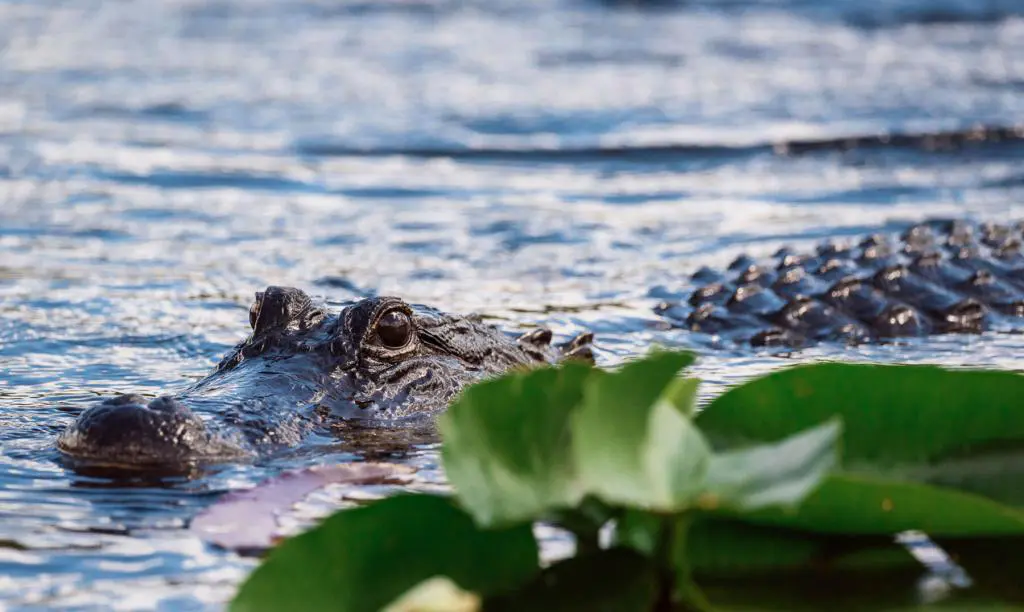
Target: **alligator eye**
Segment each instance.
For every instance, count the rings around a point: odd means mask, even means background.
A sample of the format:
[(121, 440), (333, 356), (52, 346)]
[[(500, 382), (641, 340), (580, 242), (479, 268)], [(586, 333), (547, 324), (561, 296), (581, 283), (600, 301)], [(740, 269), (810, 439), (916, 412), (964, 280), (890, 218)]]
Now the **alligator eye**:
[(383, 315), (378, 321), (376, 328), (377, 335), (382, 345), (388, 348), (401, 348), (408, 344), (412, 335), (412, 323), (408, 314), (399, 310), (393, 310)]

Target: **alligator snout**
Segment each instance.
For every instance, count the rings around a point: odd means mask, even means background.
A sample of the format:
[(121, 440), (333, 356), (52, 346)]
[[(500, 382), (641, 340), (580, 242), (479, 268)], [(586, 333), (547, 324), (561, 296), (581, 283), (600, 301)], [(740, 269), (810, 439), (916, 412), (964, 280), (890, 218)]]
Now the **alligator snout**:
[(86, 410), (59, 437), (58, 446), (66, 455), (98, 464), (131, 467), (189, 463), (196, 460), (243, 456), (243, 451), (209, 432), (200, 418), (180, 402), (169, 397), (162, 397), (148, 401), (139, 395), (121, 395), (106, 400)]

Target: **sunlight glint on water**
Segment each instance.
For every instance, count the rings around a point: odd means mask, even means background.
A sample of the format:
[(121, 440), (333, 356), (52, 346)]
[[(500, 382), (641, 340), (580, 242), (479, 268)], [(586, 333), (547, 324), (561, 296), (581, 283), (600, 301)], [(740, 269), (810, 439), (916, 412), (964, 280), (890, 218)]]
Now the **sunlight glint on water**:
[[(1016, 125), (1024, 115), (1024, 12), (1012, 0), (966, 3), (953, 0), (693, 2), (653, 11), (575, 0), (448, 2), (273, 1), (61, 2), (0, 0), (0, 456), (0, 598), (11, 607), (219, 609), (253, 563), (204, 545), (181, 528), (224, 490), (248, 487), (284, 469), (352, 458), (351, 449), (323, 444), (255, 465), (226, 466), (196, 480), (121, 488), (65, 470), (53, 448), (54, 437), (90, 400), (115, 392), (161, 393), (202, 377), (247, 330), (247, 309), (254, 292), (272, 284), (297, 286), (336, 300), (376, 291), (460, 312), (479, 311), (510, 329), (544, 322), (563, 337), (585, 328), (597, 331), (602, 364), (616, 364), (658, 341), (706, 352), (696, 371), (707, 380), (704, 396), (796, 359), (834, 358), (1016, 367), (1022, 344), (1016, 336), (944, 337), (897, 346), (819, 347), (782, 360), (747, 349), (708, 350), (708, 338), (665, 327), (651, 312), (661, 293), (683, 293), (698, 266), (726, 266), (739, 252), (768, 255), (784, 243), (804, 248), (832, 235), (849, 238), (897, 223), (942, 215), (1001, 221), (1024, 219), (1024, 150), (1019, 142), (979, 144), (950, 152), (883, 146), (779, 156), (774, 143)], [(404, 459), (420, 468), (424, 487), (440, 479), (435, 452), (420, 449)]]

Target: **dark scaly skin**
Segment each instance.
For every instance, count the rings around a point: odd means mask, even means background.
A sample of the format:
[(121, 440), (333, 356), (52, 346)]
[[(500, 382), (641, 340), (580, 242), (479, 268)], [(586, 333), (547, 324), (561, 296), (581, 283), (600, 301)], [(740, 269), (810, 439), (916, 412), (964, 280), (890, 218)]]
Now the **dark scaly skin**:
[(551, 347), (551, 330), (538, 329), (514, 339), (475, 317), (451, 316), (423, 306), (413, 307), (394, 297), (364, 298), (333, 313), (298, 289), (271, 286), (259, 294), (250, 311), (251, 335), (236, 346), (207, 377), (176, 395), (149, 400), (137, 395), (124, 395), (102, 401), (81, 414), (58, 439), (58, 447), (66, 455), (94, 466), (141, 467), (233, 460), (256, 456), (269, 449), (295, 445), (324, 423), (343, 419), (382, 427), (420, 422), (445, 409), (452, 398), (468, 383), (515, 368), (554, 362), (565, 357), (592, 361), (591, 334), (582, 334), (564, 345)]
[(685, 303), (661, 303), (655, 311), (678, 326), (757, 346), (805, 346), (826, 340), (856, 344), (893, 338), (948, 333), (976, 333), (1024, 322), (1024, 257), (1021, 253), (1022, 225), (972, 224), (964, 221), (932, 220), (910, 227), (899, 235), (870, 235), (852, 247), (830, 242), (819, 245), (815, 254), (801, 254), (784, 247), (769, 261), (759, 262), (745, 255), (736, 259), (723, 274), (704, 268), (692, 276), (700, 285)]

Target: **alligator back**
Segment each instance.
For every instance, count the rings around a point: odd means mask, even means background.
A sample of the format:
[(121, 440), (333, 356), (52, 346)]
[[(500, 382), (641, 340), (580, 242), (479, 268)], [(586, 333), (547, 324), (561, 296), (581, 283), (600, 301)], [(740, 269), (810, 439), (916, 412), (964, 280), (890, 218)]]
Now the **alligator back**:
[(958, 332), (974, 333), (1024, 322), (1024, 257), (1021, 253), (1022, 225), (977, 224), (956, 220), (933, 220), (909, 227), (900, 234), (873, 234), (852, 245), (831, 241), (820, 244), (814, 253), (800, 253), (783, 246), (768, 262), (741, 255), (722, 273), (704, 267), (692, 276), (698, 287), (685, 302), (663, 302), (654, 311), (678, 326), (757, 346), (802, 346), (823, 341), (835, 341), (857, 344), (881, 339)]

